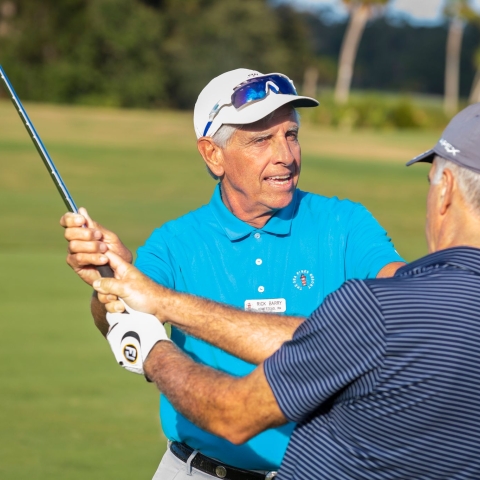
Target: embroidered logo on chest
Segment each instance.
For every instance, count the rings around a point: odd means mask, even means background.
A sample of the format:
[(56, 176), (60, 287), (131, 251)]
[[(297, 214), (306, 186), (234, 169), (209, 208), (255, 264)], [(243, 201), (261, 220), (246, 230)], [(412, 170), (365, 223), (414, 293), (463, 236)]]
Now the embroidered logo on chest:
[(310, 289), (314, 286), (315, 280), (314, 275), (307, 270), (299, 270), (294, 276), (292, 280), (294, 287), (301, 291), (305, 289)]

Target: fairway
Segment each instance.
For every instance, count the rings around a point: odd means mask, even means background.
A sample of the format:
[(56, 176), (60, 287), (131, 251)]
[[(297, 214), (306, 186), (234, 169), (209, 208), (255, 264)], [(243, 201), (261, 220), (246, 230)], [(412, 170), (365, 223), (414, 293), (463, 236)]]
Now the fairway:
[[(150, 479), (166, 446), (158, 419), (158, 393), (143, 378), (128, 373), (117, 367), (107, 344), (93, 326), (89, 311), (90, 288), (78, 279), (65, 263), (66, 245), (58, 221), (65, 207), (12, 105), (0, 100), (0, 200), (2, 215), (0, 243), (1, 330), (3, 334), (0, 368), (2, 391), (0, 398), (0, 478), (9, 480), (56, 479)], [(136, 250), (156, 226), (208, 202), (215, 184), (208, 175), (196, 150), (191, 113), (121, 110), (25, 104), (26, 109), (78, 206), (85, 206), (93, 218), (118, 233), (129, 248)], [(386, 228), (400, 254), (410, 261), (426, 253), (424, 229), (427, 166), (403, 167), (407, 160), (433, 146), (441, 132), (344, 132), (316, 127), (304, 121), (300, 136), (303, 149), (301, 189), (362, 202)]]

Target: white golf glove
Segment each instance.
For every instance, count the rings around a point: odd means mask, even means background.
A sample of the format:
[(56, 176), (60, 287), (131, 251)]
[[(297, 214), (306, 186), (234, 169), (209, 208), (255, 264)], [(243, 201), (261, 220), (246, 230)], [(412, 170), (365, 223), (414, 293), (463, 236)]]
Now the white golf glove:
[(106, 337), (110, 345), (117, 362), (123, 367), (129, 371), (139, 374), (144, 375), (143, 364), (151, 350), (157, 342), (163, 340), (170, 341), (163, 325), (155, 316), (135, 311), (125, 304), (128, 314), (120, 313), (107, 313), (107, 320), (110, 326), (109, 330)]

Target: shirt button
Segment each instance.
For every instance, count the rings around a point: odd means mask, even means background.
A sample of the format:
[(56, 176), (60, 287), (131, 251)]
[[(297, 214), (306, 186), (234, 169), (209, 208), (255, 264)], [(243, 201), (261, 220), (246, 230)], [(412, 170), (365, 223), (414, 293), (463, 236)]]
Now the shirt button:
[(263, 286), (259, 286), (258, 288), (258, 292), (263, 293), (265, 289), (264, 288)]
[(256, 259), (255, 263), (257, 264), (255, 265), (261, 265), (262, 263), (262, 259)]
[(259, 234), (258, 232), (254, 234), (254, 238), (259, 239), (261, 235), (260, 236), (260, 232)]

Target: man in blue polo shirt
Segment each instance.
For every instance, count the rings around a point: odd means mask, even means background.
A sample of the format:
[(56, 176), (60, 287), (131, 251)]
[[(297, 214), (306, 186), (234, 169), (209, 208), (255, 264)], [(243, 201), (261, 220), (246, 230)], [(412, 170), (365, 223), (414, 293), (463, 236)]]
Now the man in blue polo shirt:
[[(480, 479), (480, 319), (480, 103), (467, 108), (453, 119), (434, 148), (408, 163), (431, 162), (427, 208), (426, 233), (430, 255), (400, 269), (392, 279), (350, 280), (328, 298), (308, 319), (247, 313), (160, 287), (113, 253), (108, 255), (119, 280), (101, 279), (93, 284), (101, 293), (117, 295), (132, 307), (149, 314), (131, 323), (118, 313), (108, 314), (112, 329), (108, 337), (117, 360), (123, 358), (119, 340), (132, 328), (138, 335), (144, 372), (185, 416), (207, 430), (240, 445), (261, 431), (293, 421), (297, 423), (277, 478), (282, 479), (429, 479)], [(260, 366), (241, 379), (211, 370), (185, 356), (170, 342), (166, 341), (158, 321), (168, 321), (191, 334)], [(215, 472), (219, 478), (236, 479), (236, 471), (218, 461), (216, 465), (198, 454), (189, 459), (196, 472)], [(110, 312), (124, 310), (119, 300), (106, 305)], [(255, 354), (249, 346), (263, 338), (268, 339)], [(144, 338), (149, 338), (149, 345), (141, 346)], [(251, 476), (259, 480), (273, 476)]]
[[(181, 292), (187, 292), (246, 310), (306, 316), (312, 312), (325, 297), (348, 279), (390, 276), (403, 264), (384, 231), (367, 210), (359, 204), (307, 193), (296, 189), (300, 172), (301, 154), (298, 138), (299, 122), (295, 107), (316, 107), (316, 100), (298, 96), (291, 81), (281, 74), (263, 75), (252, 70), (238, 69), (224, 74), (212, 80), (201, 93), (195, 106), (194, 121), (199, 150), (211, 175), (219, 181), (209, 204), (159, 228), (138, 251), (136, 266), (157, 283)], [(166, 397), (162, 396), (161, 405), (162, 428), (172, 444), (155, 477), (164, 480), (171, 472), (172, 458), (186, 460), (180, 470), (187, 472), (188, 456), (196, 452), (242, 470), (245, 480), (252, 470), (266, 472), (278, 469), (294, 427), (293, 423), (263, 432), (240, 447), (200, 429), (175, 409)], [(83, 210), (84, 216), (66, 215), (62, 219), (70, 245), (69, 263), (90, 285), (99, 275), (88, 266), (108, 262), (104, 252), (113, 251), (129, 262), (132, 257), (115, 236), (90, 220)], [(254, 369), (252, 363), (225, 352), (173, 327), (172, 340), (190, 357), (215, 369), (238, 376), (246, 375)], [(98, 326), (106, 334), (105, 309), (95, 298), (91, 307)], [(87, 220), (89, 228), (77, 228)], [(253, 344), (250, 348), (261, 350), (262, 346)]]

